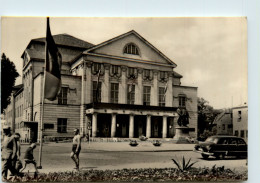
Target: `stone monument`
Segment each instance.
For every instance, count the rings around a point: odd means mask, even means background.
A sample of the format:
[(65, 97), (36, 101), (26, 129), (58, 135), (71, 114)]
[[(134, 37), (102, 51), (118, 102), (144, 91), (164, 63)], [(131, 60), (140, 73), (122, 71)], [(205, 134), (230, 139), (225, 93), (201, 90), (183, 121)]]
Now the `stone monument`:
[(178, 126), (176, 128), (175, 126), (176, 132), (176, 133), (173, 139), (174, 143), (184, 144), (189, 143), (193, 143), (189, 140), (190, 138), (189, 132), (192, 131), (194, 131), (194, 128), (189, 128), (188, 126), (190, 117), (188, 112), (185, 107), (180, 107), (177, 109), (177, 113), (179, 117), (177, 122)]

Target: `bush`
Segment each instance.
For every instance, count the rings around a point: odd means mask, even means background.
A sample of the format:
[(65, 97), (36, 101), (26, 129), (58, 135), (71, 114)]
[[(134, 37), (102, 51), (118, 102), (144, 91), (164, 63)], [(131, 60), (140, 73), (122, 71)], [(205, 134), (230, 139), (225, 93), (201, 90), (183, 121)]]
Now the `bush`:
[(131, 182), (136, 181), (144, 181), (148, 182), (157, 181), (172, 181), (214, 181), (212, 182), (221, 181), (243, 181), (247, 180), (247, 172), (240, 173), (236, 173), (230, 170), (223, 167), (218, 167), (214, 166), (211, 168), (191, 168), (187, 171), (179, 171), (179, 169), (173, 168), (158, 169), (154, 168), (142, 169), (132, 169), (110, 170), (90, 170), (82, 171), (74, 172), (76, 171), (61, 172), (57, 172), (45, 174), (39, 174), (35, 176), (34, 174), (26, 174), (22, 177), (17, 177), (9, 182), (85, 182), (100, 181), (104, 182), (123, 181)]
[(130, 140), (130, 141), (129, 145), (132, 146), (137, 146), (138, 144), (136, 140)]

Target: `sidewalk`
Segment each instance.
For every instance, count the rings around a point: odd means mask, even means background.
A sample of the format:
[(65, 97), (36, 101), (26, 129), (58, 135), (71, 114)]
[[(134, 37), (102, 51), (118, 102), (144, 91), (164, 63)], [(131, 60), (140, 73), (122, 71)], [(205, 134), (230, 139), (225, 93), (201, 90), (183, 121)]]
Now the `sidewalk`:
[[(138, 152), (152, 152), (173, 151), (192, 151), (195, 145), (196, 144), (175, 144), (171, 141), (167, 142), (162, 142), (161, 146), (155, 146), (149, 141), (139, 141), (137, 146), (133, 147), (129, 145), (129, 142), (82, 142), (82, 149), (84, 149), (94, 151), (111, 151), (109, 152), (117, 151)], [(71, 143), (55, 143), (51, 142), (53, 143), (46, 143), (46, 145), (50, 146), (54, 146), (71, 147)]]

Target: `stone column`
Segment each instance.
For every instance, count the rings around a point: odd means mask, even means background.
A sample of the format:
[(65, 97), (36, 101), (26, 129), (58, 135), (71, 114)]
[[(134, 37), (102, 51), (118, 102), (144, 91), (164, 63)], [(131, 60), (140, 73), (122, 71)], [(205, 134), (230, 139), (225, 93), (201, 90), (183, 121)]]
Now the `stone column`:
[(134, 136), (134, 116), (135, 115), (131, 114), (129, 116), (130, 120), (129, 118), (129, 138), (133, 138)]
[(172, 73), (168, 72), (170, 73), (168, 73), (169, 77), (167, 89), (165, 100), (165, 106), (168, 107), (173, 107), (173, 88), (172, 83), (173, 85), (173, 80)]
[(121, 66), (122, 71), (121, 82), (119, 85), (119, 103), (124, 104), (128, 103), (127, 102), (127, 96), (126, 98), (127, 94), (126, 96), (127, 92), (126, 94), (127, 89), (126, 80), (126, 73), (127, 67), (125, 66)]
[(116, 115), (114, 112), (112, 115), (112, 119), (111, 122), (112, 120), (111, 127), (111, 137), (115, 137), (116, 133)]
[(139, 105), (143, 105), (143, 88), (142, 79), (143, 81), (142, 76), (142, 74), (143, 70), (139, 68), (138, 69), (138, 77), (137, 81), (138, 81), (137, 87), (135, 91), (136, 91), (135, 98), (135, 104)]
[(86, 68), (85, 66), (86, 70), (85, 72), (86, 77), (84, 77), (85, 83), (85, 90), (83, 94), (86, 96), (84, 96), (85, 104), (91, 103), (93, 101), (91, 97), (92, 95), (92, 87), (91, 70), (92, 62), (86, 62)]
[(101, 101), (105, 103), (109, 103), (110, 102), (109, 98), (110, 94), (110, 89), (109, 76), (109, 72), (110, 64), (104, 64), (105, 70), (104, 78), (104, 82), (102, 84), (101, 94), (102, 98), (101, 96)]
[(163, 130), (162, 137), (165, 138), (167, 137), (167, 116), (163, 116), (163, 124), (162, 128)]
[(151, 137), (151, 116), (149, 115), (147, 115), (146, 128), (146, 137), (149, 138)]
[(85, 133), (86, 131), (84, 127), (85, 117), (85, 100), (86, 84), (86, 64), (84, 60), (81, 65), (80, 64), (79, 68), (82, 69), (82, 76), (81, 81), (82, 79), (81, 85), (82, 83), (81, 90), (81, 98), (80, 115), (80, 133), (83, 134), (87, 134)]
[(159, 103), (158, 96), (158, 78), (157, 80), (158, 76), (158, 71), (156, 70), (153, 71), (153, 77), (154, 75), (153, 80), (153, 85), (151, 89), (151, 105), (156, 106), (158, 106), (158, 101)]
[(92, 137), (96, 137), (97, 133), (96, 135), (97, 131), (97, 113), (93, 113), (92, 118)]

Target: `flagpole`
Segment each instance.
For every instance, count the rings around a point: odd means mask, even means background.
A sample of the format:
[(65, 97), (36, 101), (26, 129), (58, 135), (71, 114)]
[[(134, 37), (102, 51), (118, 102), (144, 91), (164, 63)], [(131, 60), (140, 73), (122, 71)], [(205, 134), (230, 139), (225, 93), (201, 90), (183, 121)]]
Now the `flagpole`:
[[(44, 109), (44, 105), (45, 89), (45, 76), (46, 72), (44, 69), (43, 79), (43, 83), (42, 98), (42, 106), (41, 113), (40, 128), (40, 143), (39, 158), (39, 164), (38, 169), (42, 169), (41, 160), (42, 162), (42, 151), (43, 141), (42, 143), (43, 139), (43, 123)], [(46, 50), (47, 52), (47, 49)]]
[[(42, 162), (42, 151), (43, 141), (42, 143), (43, 139), (43, 124), (44, 108), (45, 92), (45, 88), (46, 72), (46, 61), (48, 56), (47, 53), (48, 55), (47, 41), (45, 41), (45, 65), (43, 77), (43, 81), (42, 98), (42, 107), (41, 112), (40, 129), (40, 142), (39, 159), (39, 164), (38, 169), (42, 169), (41, 160)], [(47, 23), (46, 23), (48, 26), (49, 22), (49, 17), (47, 17)], [(47, 40), (47, 36), (46, 34), (46, 38)], [(47, 33), (47, 30), (46, 31)]]

